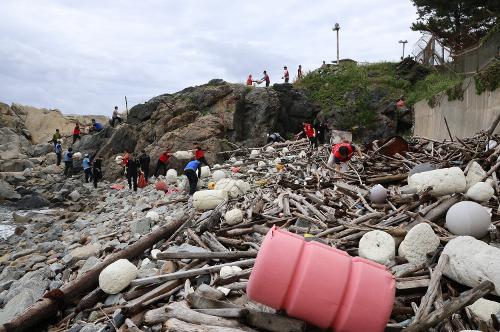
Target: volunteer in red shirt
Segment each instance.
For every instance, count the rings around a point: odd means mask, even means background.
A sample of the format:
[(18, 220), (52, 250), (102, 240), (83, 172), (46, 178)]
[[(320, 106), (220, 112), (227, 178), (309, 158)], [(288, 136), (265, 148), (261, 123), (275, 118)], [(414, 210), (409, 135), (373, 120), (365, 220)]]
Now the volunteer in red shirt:
[(201, 147), (199, 144), (196, 143), (194, 144), (195, 148), (194, 152), (195, 156), (195, 160), (201, 161), (199, 162), (207, 166), (209, 166), (209, 165), (205, 157), (205, 152)]
[(289, 83), (289, 72), (286, 65), (285, 67), (284, 65), (284, 76), (281, 78), (285, 80), (285, 83)]
[(75, 126), (74, 130), (73, 131), (73, 142), (72, 144), (74, 144), (78, 138), (79, 139), (81, 140), (80, 133), (81, 133), (80, 128), (78, 122)]
[[(158, 177), (159, 173), (160, 174), (164, 176), (166, 175), (168, 161), (169, 161), (171, 155), (169, 150), (167, 150), (161, 154), (158, 159), (155, 171), (155, 177)], [(160, 172), (161, 170), (161, 174)]]
[(303, 125), (303, 129), (300, 133), (295, 136), (297, 140), (298, 139), (303, 135), (307, 138), (308, 138), (310, 145), (311, 148), (316, 148), (317, 146), (316, 131), (312, 125), (312, 124), (304, 122)]
[(266, 84), (266, 87), (269, 87), (270, 83), (270, 78), (268, 74), (267, 75), (267, 71), (265, 71), (263, 72), (264, 76), (260, 81), (260, 83), (264, 82), (265, 80)]
[(250, 74), (247, 79), (246, 84), (248, 86), (252, 86), (253, 84), (253, 79), (251, 74)]
[(328, 160), (328, 166), (333, 167), (334, 162), (336, 171), (340, 171), (345, 172), (348, 170), (348, 163), (351, 159), (354, 153), (356, 153), (362, 158), (363, 156), (360, 150), (358, 149), (348, 141), (344, 141), (341, 143), (333, 145), (330, 156)]

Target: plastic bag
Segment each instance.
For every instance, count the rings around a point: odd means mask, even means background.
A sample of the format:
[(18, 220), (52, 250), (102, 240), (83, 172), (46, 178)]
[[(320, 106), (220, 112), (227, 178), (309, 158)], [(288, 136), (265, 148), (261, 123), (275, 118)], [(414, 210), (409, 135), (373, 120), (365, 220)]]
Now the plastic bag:
[(144, 188), (147, 184), (146, 180), (144, 176), (144, 174), (142, 171), (139, 176), (138, 183), (137, 187), (138, 186), (140, 188)]

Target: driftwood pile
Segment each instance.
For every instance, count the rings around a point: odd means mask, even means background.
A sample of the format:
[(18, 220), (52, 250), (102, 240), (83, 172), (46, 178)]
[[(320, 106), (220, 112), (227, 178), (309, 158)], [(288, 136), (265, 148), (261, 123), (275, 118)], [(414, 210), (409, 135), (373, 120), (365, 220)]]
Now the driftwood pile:
[[(485, 144), (491, 139), (500, 140), (483, 132), (471, 138), (441, 142), (415, 137), (407, 144), (400, 138), (375, 143), (363, 150), (364, 158), (355, 157), (346, 173), (338, 172), (326, 165), (329, 153), (327, 145), (312, 153), (305, 141), (285, 142), (263, 147), (250, 158), (251, 149), (241, 148), (226, 153), (232, 162), (219, 168), (233, 171), (233, 176), (244, 180), (253, 186), (250, 191), (208, 212), (199, 212), (189, 207), (183, 217), (140, 238), (134, 245), (108, 256), (104, 262), (57, 292), (50, 292), (26, 312), (3, 327), (0, 331), (31, 330), (44, 320), (52, 319), (51, 332), (63, 331), (86, 319), (91, 311), (97, 312), (92, 321), (107, 324), (107, 331), (217, 331), (221, 332), (260, 331), (290, 332), (319, 330), (301, 321), (249, 300), (244, 292), (260, 243), (273, 224), (298, 234), (312, 234), (317, 240), (357, 256), (359, 239), (369, 230), (382, 230), (392, 235), (397, 242), (403, 239), (410, 228), (419, 223), (429, 223), (442, 242), (437, 251), (429, 256), (426, 263), (418, 266), (408, 264), (403, 258), (397, 257), (388, 267), (396, 276), (396, 298), (391, 318), (387, 326), (387, 331), (458, 331), (464, 329), (481, 329), (494, 332), (497, 322), (486, 324), (469, 313), (465, 306), (486, 295), (493, 289), (493, 284), (487, 280), (473, 290), (442, 276), (449, 257), (440, 254), (443, 246), (454, 237), (444, 226), (444, 216), (451, 205), (463, 199), (461, 193), (436, 199), (427, 192), (419, 194), (401, 192), (411, 169), (418, 164), (429, 163), (438, 168), (457, 166), (464, 170), (472, 159), (477, 161), (495, 181), (496, 196), (483, 206), (492, 208), (492, 220), (495, 227), (500, 224), (498, 179), (500, 146), (485, 152)], [(123, 302), (109, 307), (103, 305), (104, 293), (99, 289), (97, 279), (103, 268), (119, 258), (127, 258), (136, 263), (138, 258), (152, 257), (151, 249), (161, 249), (155, 256), (171, 265), (171, 272), (160, 275), (135, 279), (123, 293)], [(371, 204), (368, 199), (369, 189), (376, 184), (381, 184), (389, 189), (389, 198), (382, 204)], [(244, 211), (244, 221), (234, 226), (224, 222), (224, 212), (236, 207)], [(166, 252), (167, 248), (186, 243), (206, 250), (183, 252)], [(224, 265), (241, 267), (232, 275), (221, 277), (219, 272)], [(500, 241), (495, 230), (491, 231), (487, 243)], [(187, 197), (177, 197), (169, 203), (190, 202)], [(258, 161), (265, 161), (266, 167), (257, 167)], [(275, 164), (284, 165), (279, 172)]]

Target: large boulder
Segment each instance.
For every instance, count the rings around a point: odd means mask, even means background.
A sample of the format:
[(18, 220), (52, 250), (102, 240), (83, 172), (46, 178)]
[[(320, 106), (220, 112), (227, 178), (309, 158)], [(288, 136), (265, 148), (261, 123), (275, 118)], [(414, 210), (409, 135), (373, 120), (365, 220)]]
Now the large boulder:
[(138, 274), (138, 270), (136, 266), (126, 259), (119, 259), (106, 267), (99, 275), (99, 286), (105, 293), (110, 294), (116, 294), (120, 292), (129, 286), (132, 280), (136, 278)]
[(9, 183), (0, 179), (0, 201), (4, 200), (5, 199), (11, 200), (12, 199), (20, 199), (21, 197), (14, 189)]
[(26, 158), (27, 155), (32, 155), (33, 150), (29, 141), (25, 136), (21, 133), (16, 132), (13, 128), (1, 127), (0, 130), (0, 160), (19, 159)]
[(488, 280), (494, 283), (495, 287), (494, 293), (500, 296), (500, 249), (487, 244), (470, 236), (459, 236), (449, 242), (445, 247), (442, 253), (449, 256), (449, 262), (443, 274), (457, 282), (470, 287), (478, 286), (483, 281)]

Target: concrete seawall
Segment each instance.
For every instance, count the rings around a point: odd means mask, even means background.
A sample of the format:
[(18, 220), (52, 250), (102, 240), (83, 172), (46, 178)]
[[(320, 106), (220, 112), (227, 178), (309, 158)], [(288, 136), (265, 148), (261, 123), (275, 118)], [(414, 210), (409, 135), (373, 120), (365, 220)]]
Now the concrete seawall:
[[(464, 97), (462, 101), (458, 100), (448, 101), (448, 98), (444, 92), (438, 98), (439, 101), (436, 107), (431, 108), (426, 100), (422, 100), (415, 104), (415, 120), (414, 135), (439, 140), (449, 139), (444, 119), (446, 117), (452, 135), (461, 138), (471, 136), (480, 131), (488, 128), (493, 120), (500, 111), (500, 89), (484, 92), (480, 95), (476, 95), (475, 84), (472, 78), (467, 78), (464, 82)], [(500, 124), (495, 131), (496, 134), (500, 134)]]

